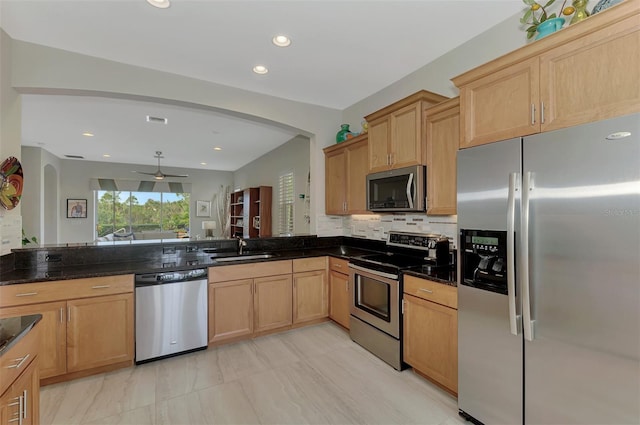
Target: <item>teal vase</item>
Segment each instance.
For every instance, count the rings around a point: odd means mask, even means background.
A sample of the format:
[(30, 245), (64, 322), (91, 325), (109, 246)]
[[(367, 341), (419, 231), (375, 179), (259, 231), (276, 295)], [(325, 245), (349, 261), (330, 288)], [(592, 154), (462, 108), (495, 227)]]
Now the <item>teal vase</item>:
[(341, 125), (341, 129), (336, 135), (336, 143), (340, 143), (346, 140), (348, 134), (351, 134), (349, 127), (349, 124), (343, 124)]
[(535, 39), (537, 40), (549, 35), (561, 29), (565, 23), (565, 19), (561, 17), (554, 18), (548, 19), (537, 26), (537, 30), (538, 34)]

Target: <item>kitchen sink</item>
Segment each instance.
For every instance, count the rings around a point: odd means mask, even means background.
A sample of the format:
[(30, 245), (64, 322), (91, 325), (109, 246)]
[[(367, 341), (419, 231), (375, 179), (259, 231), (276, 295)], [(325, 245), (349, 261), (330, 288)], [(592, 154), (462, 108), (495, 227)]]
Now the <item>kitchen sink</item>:
[(222, 262), (243, 261), (250, 260), (267, 259), (272, 258), (276, 255), (272, 254), (252, 254), (250, 255), (243, 255), (224, 257), (211, 257), (214, 261), (218, 262)]

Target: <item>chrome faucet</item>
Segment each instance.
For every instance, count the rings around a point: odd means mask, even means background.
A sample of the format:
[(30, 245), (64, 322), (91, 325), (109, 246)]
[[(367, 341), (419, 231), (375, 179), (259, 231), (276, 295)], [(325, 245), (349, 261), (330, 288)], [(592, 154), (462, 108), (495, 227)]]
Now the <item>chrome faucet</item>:
[(243, 254), (243, 248), (247, 246), (247, 242), (243, 239), (242, 238), (238, 238), (238, 254), (241, 255)]

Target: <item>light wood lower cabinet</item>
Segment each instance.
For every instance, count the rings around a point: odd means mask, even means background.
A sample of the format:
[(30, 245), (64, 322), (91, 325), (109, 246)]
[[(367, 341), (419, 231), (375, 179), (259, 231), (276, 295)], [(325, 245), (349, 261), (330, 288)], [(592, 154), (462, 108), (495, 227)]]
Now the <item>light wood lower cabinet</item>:
[(41, 314), (42, 318), (38, 324), (40, 331), (40, 341), (39, 370), (41, 379), (59, 375), (66, 373), (66, 336), (67, 332), (66, 321), (66, 302), (63, 301), (22, 306), (2, 308), (0, 314), (0, 318), (37, 314)]
[(90, 369), (131, 360), (134, 355), (133, 333), (134, 325), (133, 293), (108, 296), (96, 297), (67, 301), (67, 366), (68, 372)]
[(2, 396), (0, 396), (0, 425), (13, 425), (17, 424), (26, 425), (35, 425), (40, 423), (39, 416), (39, 386), (38, 359), (36, 358), (31, 363)]
[(348, 261), (341, 259), (331, 257), (329, 261), (329, 281), (330, 303), (329, 317), (336, 322), (347, 329), (349, 329), (350, 315), (349, 309), (350, 297), (350, 291), (348, 269)]
[(216, 283), (209, 286), (209, 340), (211, 343), (251, 335), (253, 331), (253, 279), (245, 279), (236, 281)]
[(120, 367), (132, 363), (134, 355), (134, 330), (133, 275), (125, 275), (17, 285), (0, 286), (0, 318), (32, 314), (42, 314), (42, 319), (38, 324), (40, 331), (39, 377), (49, 383), (71, 379), (79, 372), (86, 374), (94, 373), (91, 369), (98, 368), (95, 373), (103, 371), (109, 366)]
[(417, 371), (454, 394), (457, 394), (458, 376), (457, 311), (457, 288), (410, 276), (405, 276), (405, 292), (403, 296), (403, 360)]
[(328, 316), (329, 312), (328, 301), (327, 261), (327, 257), (315, 257), (311, 258), (297, 259), (293, 260), (293, 323), (296, 324), (324, 318)]
[(17, 424), (28, 425), (39, 424), (39, 379), (39, 347), (41, 332), (41, 320), (12, 347), (0, 357), (0, 425), (13, 425)]
[(292, 275), (280, 275), (261, 278), (255, 278), (254, 283), (254, 332), (260, 332), (285, 327), (292, 324)]

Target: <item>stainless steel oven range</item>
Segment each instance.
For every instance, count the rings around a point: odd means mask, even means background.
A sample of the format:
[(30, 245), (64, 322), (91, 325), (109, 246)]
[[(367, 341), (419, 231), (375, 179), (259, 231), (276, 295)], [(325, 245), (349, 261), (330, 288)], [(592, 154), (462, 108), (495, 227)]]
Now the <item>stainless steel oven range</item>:
[(402, 370), (404, 366), (402, 359), (402, 316), (401, 311), (402, 289), (401, 270), (428, 265), (435, 267), (449, 266), (450, 255), (448, 239), (439, 235), (401, 232), (389, 232), (387, 247), (391, 251), (383, 254), (373, 254), (352, 258), (349, 263), (350, 286), (352, 290), (350, 294), (350, 333), (351, 339), (398, 370)]

